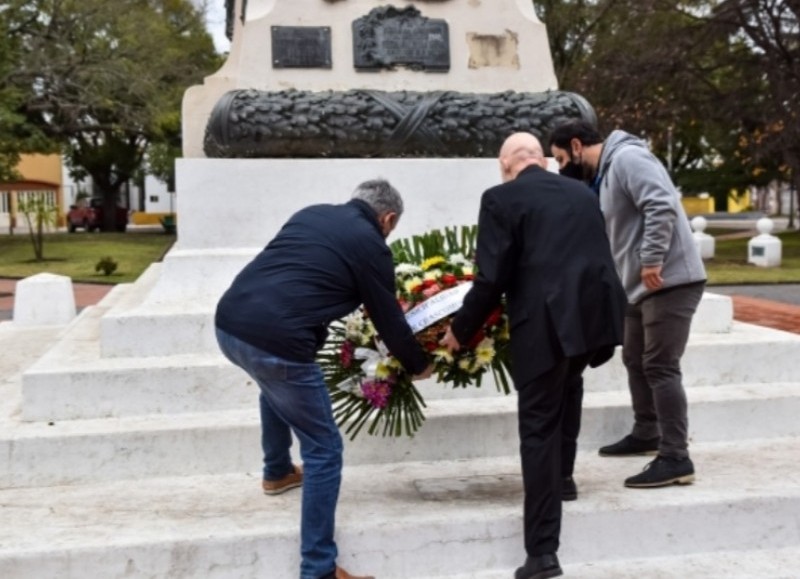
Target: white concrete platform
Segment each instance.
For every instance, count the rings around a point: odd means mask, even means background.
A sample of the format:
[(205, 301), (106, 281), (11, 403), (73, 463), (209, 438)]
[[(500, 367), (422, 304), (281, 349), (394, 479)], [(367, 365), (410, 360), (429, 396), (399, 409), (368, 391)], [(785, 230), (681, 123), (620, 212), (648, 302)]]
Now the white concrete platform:
[[(800, 548), (789, 548), (778, 549), (726, 551), (667, 557), (633, 558), (624, 560), (562, 565), (564, 576), (573, 579), (684, 579), (691, 577), (710, 579), (795, 579), (800, 568)], [(417, 579), (508, 579), (514, 575), (515, 567), (504, 570), (420, 578)]]
[[(104, 357), (100, 351), (99, 326), (108, 308), (96, 308), (77, 321), (57, 344), (26, 371), (23, 377), (23, 419), (30, 421), (70, 420), (155, 414), (172, 414), (251, 408), (254, 388), (248, 376), (229, 363), (218, 351), (142, 357)], [(733, 383), (760, 383), (796, 381), (798, 374), (792, 362), (800, 355), (800, 336), (757, 326), (735, 322), (728, 333), (692, 333), (682, 364), (686, 388)], [(627, 390), (627, 378), (619, 352), (610, 363), (586, 373), (586, 389), (592, 391)], [(421, 387), (427, 399), (498, 396), (498, 390), (491, 376), (487, 376), (481, 388), (450, 389), (429, 380)]]
[[(297, 490), (274, 498), (261, 495), (258, 476), (234, 475), (116, 482), (98, 485), (0, 490), (0, 574), (4, 579), (101, 577), (105, 579), (159, 577), (181, 578), (208, 577), (216, 579), (259, 577), (294, 578), (299, 560), (298, 534), (300, 494)], [(644, 490), (623, 489), (622, 480), (642, 468), (644, 458), (603, 459), (592, 453), (579, 455), (576, 471), (580, 500), (565, 505), (560, 558), (565, 566), (595, 573), (595, 565), (624, 565), (634, 559), (639, 569), (646, 569), (646, 558), (661, 557), (665, 568), (677, 568), (673, 558), (724, 556), (732, 551), (784, 550), (784, 555), (755, 577), (778, 577), (789, 570), (780, 565), (795, 559), (800, 533), (800, 438), (697, 445), (693, 453), (698, 479), (692, 486)], [(522, 561), (521, 482), (517, 457), (346, 467), (336, 525), (341, 564), (355, 572), (370, 572), (383, 579), (453, 576), (472, 577), (480, 573), (512, 569)]]
[[(9, 418), (0, 424), (0, 455), (8, 458), (0, 466), (0, 488), (75, 484), (154, 477), (260, 471), (260, 461), (258, 412), (255, 394), (250, 409), (189, 414), (28, 423)], [(429, 400), (425, 423), (412, 440), (362, 435), (346, 444), (345, 457), (350, 465), (421, 461), (469, 459), (514, 455), (518, 448), (515, 395), (506, 397)], [(690, 436), (693, 443), (800, 435), (800, 382), (697, 387), (689, 390), (690, 410)], [(583, 424), (579, 444), (582, 449), (593, 449), (622, 437), (631, 430), (632, 418), (628, 392), (621, 391), (587, 393), (584, 400)]]

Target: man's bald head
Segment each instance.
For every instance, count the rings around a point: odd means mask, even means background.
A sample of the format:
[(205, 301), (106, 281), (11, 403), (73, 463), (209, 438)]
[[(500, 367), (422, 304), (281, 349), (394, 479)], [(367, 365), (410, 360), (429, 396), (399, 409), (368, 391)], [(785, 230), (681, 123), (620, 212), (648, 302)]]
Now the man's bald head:
[(503, 182), (513, 180), (522, 170), (531, 165), (537, 165), (546, 169), (546, 162), (542, 146), (538, 139), (530, 133), (520, 132), (511, 135), (505, 140), (500, 150), (499, 157)]

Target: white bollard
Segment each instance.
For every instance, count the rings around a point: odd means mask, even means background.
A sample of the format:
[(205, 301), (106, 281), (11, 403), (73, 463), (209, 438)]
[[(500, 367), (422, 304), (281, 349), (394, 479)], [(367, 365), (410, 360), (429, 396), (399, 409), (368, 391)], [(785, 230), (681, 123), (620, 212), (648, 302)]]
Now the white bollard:
[(47, 273), (40, 273), (22, 280), (16, 283), (13, 314), (13, 323), (20, 326), (34, 326), (67, 325), (76, 315), (76, 307), (71, 278)]
[(754, 237), (748, 242), (748, 262), (761, 267), (776, 267), (781, 265), (782, 251), (782, 243), (779, 238), (770, 234), (773, 229), (774, 225), (771, 219), (765, 217), (758, 220), (756, 224), (757, 229), (761, 234)]
[(704, 232), (707, 226), (707, 220), (701, 216), (696, 216), (691, 221), (691, 226), (694, 231), (693, 236), (696, 247), (697, 247), (702, 259), (713, 259), (715, 252), (715, 239), (710, 235)]

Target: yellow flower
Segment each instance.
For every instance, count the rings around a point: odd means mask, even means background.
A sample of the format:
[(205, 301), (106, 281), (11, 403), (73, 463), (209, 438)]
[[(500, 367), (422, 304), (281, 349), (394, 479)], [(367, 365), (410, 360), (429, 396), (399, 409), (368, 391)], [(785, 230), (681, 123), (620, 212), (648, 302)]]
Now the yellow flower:
[(388, 359), (384, 359), (379, 362), (376, 367), (375, 372), (375, 377), (379, 379), (384, 379), (389, 377), (392, 373), (390, 365), (391, 363)]
[(494, 359), (495, 351), (493, 344), (493, 340), (490, 338), (484, 338), (478, 345), (475, 350), (476, 364), (480, 366), (484, 366), (490, 363)]
[(423, 261), (421, 265), (422, 270), (425, 271), (436, 265), (446, 262), (445, 258), (441, 256), (434, 256)]
[(389, 357), (384, 360), (385, 365), (392, 369), (398, 370), (402, 370), (403, 367), (399, 360), (393, 357)]
[(433, 354), (437, 360), (441, 360), (449, 364), (453, 362), (454, 358), (447, 348), (437, 348), (437, 349), (433, 351)]
[(474, 271), (473, 267), (468, 265), (464, 265), (462, 268), (463, 275), (469, 276), (474, 274)]
[(440, 277), (442, 272), (438, 269), (433, 269), (435, 270), (426, 271), (423, 276), (423, 279), (427, 281), (427, 280), (431, 280), (436, 281)]
[(471, 372), (472, 362), (472, 361), (469, 357), (464, 357), (459, 360), (458, 364), (459, 368), (465, 371), (470, 372)]
[(407, 293), (411, 293), (416, 287), (422, 284), (422, 279), (418, 277), (414, 277), (404, 282), (404, 288)]

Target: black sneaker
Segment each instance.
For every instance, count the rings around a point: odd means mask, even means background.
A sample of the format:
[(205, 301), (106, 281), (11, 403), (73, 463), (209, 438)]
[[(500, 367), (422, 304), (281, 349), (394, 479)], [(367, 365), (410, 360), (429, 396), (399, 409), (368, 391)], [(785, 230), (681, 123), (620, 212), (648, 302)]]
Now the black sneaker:
[(556, 554), (552, 553), (534, 557), (527, 557), (526, 561), (524, 566), (517, 569), (515, 573), (515, 579), (548, 579), (554, 577), (561, 576), (563, 573)]
[(642, 472), (625, 480), (625, 486), (633, 488), (650, 488), (666, 486), (674, 484), (690, 484), (695, 480), (693, 464), (689, 457), (681, 458), (664, 457), (659, 455), (644, 468)]
[(578, 495), (577, 487), (575, 482), (573, 478), (571, 476), (562, 478), (562, 495), (561, 497), (562, 501), (573, 501), (577, 499)]
[(635, 438), (631, 435), (628, 435), (619, 441), (613, 444), (599, 448), (599, 452), (600, 456), (630, 456), (653, 455), (657, 453), (660, 442), (660, 436), (647, 440)]

